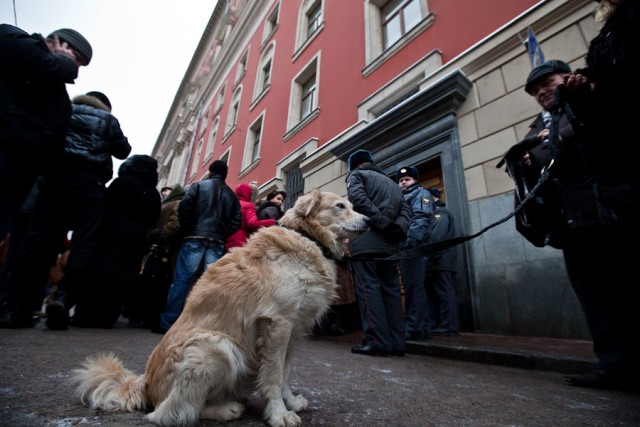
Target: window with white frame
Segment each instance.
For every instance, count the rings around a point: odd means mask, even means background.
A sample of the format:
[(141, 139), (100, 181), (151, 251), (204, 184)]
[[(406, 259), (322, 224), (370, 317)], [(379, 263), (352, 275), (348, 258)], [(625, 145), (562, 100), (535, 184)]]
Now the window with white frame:
[(197, 148), (192, 158), (191, 176), (194, 176), (198, 170), (200, 164), (203, 147), (204, 142), (203, 138), (200, 138), (198, 143)]
[(318, 85), (319, 55), (312, 59), (308, 65), (295, 77), (292, 84), (288, 125), (288, 129), (292, 128), (316, 111), (318, 107), (318, 96), (319, 90)]
[(429, 13), (427, 0), (364, 0), (365, 10), (365, 56), (367, 67), (362, 74), (366, 75), (390, 57), (424, 30), (432, 25), (435, 16)]
[(264, 113), (249, 126), (249, 130), (247, 133), (247, 138), (244, 151), (242, 168), (244, 169), (250, 166), (259, 160), (262, 135)]
[(224, 161), (229, 166), (230, 154), (231, 149), (229, 149), (220, 157), (219, 161), (220, 160)]
[(211, 158), (213, 153), (215, 141), (217, 134), (219, 123), (219, 117), (216, 117), (214, 120), (210, 130), (209, 136), (206, 147), (205, 152), (205, 159)]
[(261, 87), (263, 91), (266, 90), (270, 83), (271, 71), (272, 66), (271, 61), (269, 61), (262, 67), (261, 72), (261, 78), (262, 82)]
[(385, 49), (388, 48), (397, 41), (405, 34), (419, 23), (421, 19), (419, 0), (391, 0), (381, 10), (382, 15), (383, 43)]
[(301, 102), (300, 117), (303, 118), (309, 115), (313, 110), (317, 104), (316, 99), (316, 75), (312, 74), (302, 85), (302, 95)]
[(275, 49), (275, 44), (271, 43), (265, 51), (260, 61), (259, 67), (258, 71), (256, 75), (256, 82), (254, 92), (254, 100), (260, 97), (268, 88), (270, 84), (271, 78), (271, 74)]
[(323, 25), (323, 10), (324, 4), (323, 0), (303, 0), (299, 11), (298, 26), (296, 37), (296, 49), (299, 51), (303, 49), (319, 32)]
[(264, 29), (263, 38), (262, 42), (264, 43), (273, 35), (278, 25), (279, 5), (278, 3), (266, 19)]
[(235, 79), (236, 83), (240, 81), (246, 72), (248, 56), (248, 49), (241, 57), (237, 67), (236, 77)]
[(319, 0), (312, 8), (312, 9), (307, 12), (307, 37), (309, 37), (315, 33), (319, 29), (322, 22), (322, 12), (321, 3)]
[(221, 88), (216, 101), (215, 111), (219, 111), (222, 105), (224, 100), (224, 96), (226, 87), (226, 85)]
[(240, 101), (242, 90), (242, 86), (239, 86), (234, 93), (231, 104), (229, 109), (225, 131), (225, 135), (232, 131), (235, 127), (237, 121), (240, 105)]

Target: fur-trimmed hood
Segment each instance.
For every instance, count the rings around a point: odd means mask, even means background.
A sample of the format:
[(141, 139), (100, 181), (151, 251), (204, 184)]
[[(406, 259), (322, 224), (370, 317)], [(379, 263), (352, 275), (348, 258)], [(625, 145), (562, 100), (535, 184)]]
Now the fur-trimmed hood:
[(86, 95), (80, 95), (72, 98), (72, 104), (84, 105), (88, 105), (107, 112), (110, 113), (111, 109), (105, 104), (97, 98), (92, 96)]

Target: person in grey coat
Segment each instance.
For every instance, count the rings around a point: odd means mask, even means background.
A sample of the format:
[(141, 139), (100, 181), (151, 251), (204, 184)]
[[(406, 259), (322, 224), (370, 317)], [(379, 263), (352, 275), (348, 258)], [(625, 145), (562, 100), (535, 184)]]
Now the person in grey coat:
[(352, 348), (352, 353), (376, 356), (392, 355), (403, 356), (406, 350), (402, 301), (400, 286), (398, 261), (383, 259), (399, 253), (400, 245), (404, 240), (411, 220), (411, 210), (405, 202), (399, 185), (374, 164), (371, 152), (364, 150), (358, 150), (349, 156), (348, 162), (349, 170), (346, 180), (348, 198), (356, 211), (370, 217), (370, 230), (349, 242), (350, 266), (353, 272), (364, 338), (362, 345)]

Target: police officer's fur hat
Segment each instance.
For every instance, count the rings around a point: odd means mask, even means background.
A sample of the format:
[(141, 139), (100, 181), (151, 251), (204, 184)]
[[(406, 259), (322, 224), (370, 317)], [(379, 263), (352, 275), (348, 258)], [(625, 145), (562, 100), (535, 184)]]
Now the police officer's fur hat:
[(361, 163), (369, 162), (373, 163), (372, 155), (368, 150), (360, 149), (351, 154), (348, 159), (348, 167), (349, 171), (350, 171), (358, 167)]
[(417, 168), (410, 166), (404, 166), (399, 169), (396, 174), (396, 181), (400, 181), (400, 179), (407, 176), (417, 180), (419, 179), (419, 172)]

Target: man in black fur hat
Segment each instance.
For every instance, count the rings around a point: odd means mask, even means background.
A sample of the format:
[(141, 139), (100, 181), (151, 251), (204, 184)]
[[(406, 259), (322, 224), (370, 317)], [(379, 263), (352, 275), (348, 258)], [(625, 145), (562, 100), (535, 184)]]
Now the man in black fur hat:
[(404, 356), (406, 349), (404, 318), (397, 262), (382, 259), (397, 254), (408, 230), (412, 212), (404, 200), (398, 184), (374, 164), (371, 153), (366, 150), (356, 150), (348, 159), (349, 173), (346, 180), (348, 198), (356, 211), (367, 216), (371, 219), (369, 231), (351, 241), (349, 245), (351, 256), (349, 263), (352, 268), (357, 293), (364, 339), (362, 345), (352, 348), (352, 353), (375, 356), (390, 355)]

